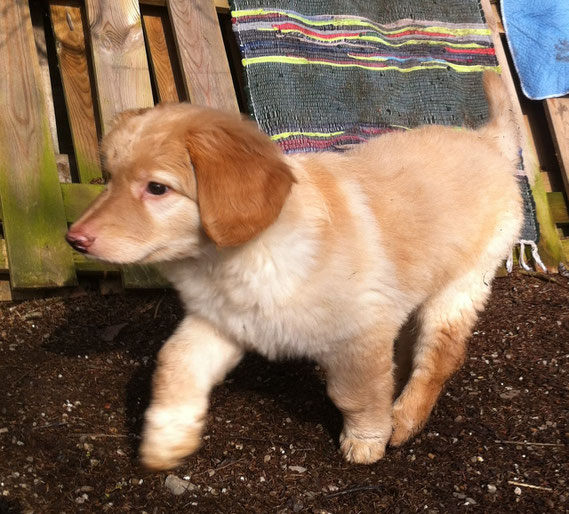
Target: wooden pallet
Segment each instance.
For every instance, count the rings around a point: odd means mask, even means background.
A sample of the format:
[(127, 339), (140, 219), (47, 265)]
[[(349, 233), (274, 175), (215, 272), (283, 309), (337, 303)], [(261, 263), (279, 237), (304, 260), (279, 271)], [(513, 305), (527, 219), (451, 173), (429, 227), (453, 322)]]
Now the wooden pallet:
[[(102, 189), (103, 179), (98, 156), (98, 143), (116, 113), (129, 108), (151, 106), (159, 101), (189, 100), (195, 103), (236, 111), (245, 105), (239, 56), (232, 33), (227, 0), (29, 0), (4, 0), (0, 15), (0, 60), (7, 70), (0, 78), (0, 242), (0, 298), (10, 297), (10, 289), (1, 277), (9, 277), (12, 291), (38, 290), (75, 286), (79, 277), (89, 273), (118, 276), (119, 268), (85, 259), (66, 245), (63, 237), (68, 227)], [(552, 219), (560, 220), (564, 197), (550, 196), (553, 211), (549, 207), (544, 184), (537, 171), (534, 189), (542, 231), (541, 254), (551, 269), (562, 259), (561, 244)], [(553, 131), (566, 137), (556, 138), (567, 186), (568, 151), (566, 99), (546, 102)], [(142, 288), (162, 285), (153, 268), (130, 267), (120, 270), (124, 287)], [(494, 42), (513, 98), (516, 91), (497, 29)], [(526, 156), (535, 155), (531, 131), (526, 130)], [(481, 0), (488, 19), (493, 25), (491, 0)], [(524, 115), (517, 100), (516, 107), (522, 127)]]
[[(0, 119), (0, 216), (3, 232), (0, 242), (0, 273), (9, 273), (11, 287), (15, 290), (63, 287), (77, 285), (77, 272), (119, 272), (116, 267), (88, 260), (67, 246), (63, 238), (69, 223), (73, 222), (102, 189), (103, 180), (98, 155), (98, 140), (108, 129), (115, 114), (128, 108), (152, 106), (157, 101), (190, 99), (193, 103), (237, 111), (238, 105), (217, 13), (228, 15), (228, 2), (207, 0), (171, 0), (167, 2), (124, 0), (54, 0), (32, 3), (22, 0), (5, 0), (0, 16), (0, 60), (9, 71), (0, 78), (0, 103), (3, 107)], [(69, 158), (61, 157), (58, 136), (63, 131), (58, 123), (50, 81), (49, 39), (55, 47), (71, 139), (74, 169), (58, 173), (58, 162), (69, 162)], [(125, 267), (122, 272), (124, 287), (153, 287), (164, 284), (151, 267)], [(42, 31), (43, 13), (49, 21), (48, 33)]]
[[(548, 227), (549, 223), (540, 218), (540, 223), (545, 225), (545, 231), (557, 231), (564, 254), (562, 259), (566, 262), (569, 258), (569, 224), (568, 220), (569, 176), (569, 96), (541, 101), (528, 100), (523, 94), (517, 77), (514, 76), (515, 97), (520, 106), (522, 126), (528, 142), (535, 170), (534, 175), (540, 179), (534, 189), (534, 196), (543, 202), (543, 190), (550, 211), (553, 228)], [(491, 0), (489, 10), (496, 26), (496, 32), (504, 48), (505, 64), (513, 69), (511, 57), (508, 52), (500, 11), (500, 0)]]

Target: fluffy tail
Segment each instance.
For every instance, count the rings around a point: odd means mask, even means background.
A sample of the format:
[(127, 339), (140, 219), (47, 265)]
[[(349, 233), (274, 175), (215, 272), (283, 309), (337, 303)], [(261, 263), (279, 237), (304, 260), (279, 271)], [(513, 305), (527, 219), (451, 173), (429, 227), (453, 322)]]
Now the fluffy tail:
[(483, 84), (485, 93), (489, 108), (489, 121), (485, 126), (480, 129), (481, 133), (496, 144), (504, 156), (516, 163), (519, 161), (520, 137), (518, 126), (515, 120), (509, 94), (499, 74), (492, 71), (485, 71), (483, 75)]

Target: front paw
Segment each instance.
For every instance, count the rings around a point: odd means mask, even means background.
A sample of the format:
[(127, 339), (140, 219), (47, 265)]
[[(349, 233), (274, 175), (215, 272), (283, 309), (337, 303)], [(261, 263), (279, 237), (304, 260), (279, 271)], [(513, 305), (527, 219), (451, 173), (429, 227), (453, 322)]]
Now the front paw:
[(371, 464), (383, 458), (386, 446), (389, 436), (377, 435), (367, 435), (363, 436), (352, 432), (348, 429), (344, 428), (340, 436), (340, 449), (345, 459), (349, 462), (359, 464)]
[(144, 426), (141, 445), (139, 451), (141, 463), (147, 468), (153, 470), (162, 470), (174, 468), (182, 463), (183, 458), (196, 451), (201, 444), (201, 436), (205, 421), (205, 412), (197, 416), (194, 409), (184, 408), (162, 408), (150, 407), (145, 414), (146, 421)]

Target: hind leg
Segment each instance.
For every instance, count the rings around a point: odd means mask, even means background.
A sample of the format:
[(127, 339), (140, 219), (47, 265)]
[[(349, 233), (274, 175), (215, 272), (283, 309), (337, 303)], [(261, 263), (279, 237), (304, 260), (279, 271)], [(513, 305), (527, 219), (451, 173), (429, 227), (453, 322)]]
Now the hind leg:
[(463, 364), (466, 352), (466, 345), (477, 317), (477, 311), (481, 310), (490, 292), (490, 283), (493, 277), (493, 273), (473, 271), (451, 283), (442, 290), (426, 300), (417, 313), (419, 331), (414, 352), (412, 370), (409, 380), (393, 407), (393, 433), (389, 444), (395, 446), (401, 445), (423, 428), (438, 398), (445, 383)]
[(340, 439), (340, 445), (343, 456), (349, 462), (364, 464), (372, 463), (382, 458), (392, 430), (391, 415), (393, 388), (392, 363), (393, 340), (397, 332), (397, 325), (389, 326), (384, 325), (368, 331), (338, 347), (332, 354), (325, 357), (321, 362), (327, 369), (327, 390), (331, 399), (343, 414), (344, 424)]

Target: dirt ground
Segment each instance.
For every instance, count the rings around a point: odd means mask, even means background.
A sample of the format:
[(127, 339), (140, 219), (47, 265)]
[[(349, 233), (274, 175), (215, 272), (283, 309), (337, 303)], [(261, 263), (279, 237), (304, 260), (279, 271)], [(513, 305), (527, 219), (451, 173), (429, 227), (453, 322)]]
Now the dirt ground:
[(370, 466), (348, 465), (339, 456), (337, 439), (342, 419), (326, 396), (322, 372), (310, 362), (271, 363), (251, 355), (213, 393), (204, 446), (181, 467), (171, 472), (147, 473), (136, 461), (142, 415), (147, 404), (155, 354), (182, 317), (180, 305), (172, 292), (103, 296), (92, 294), (0, 305), (0, 512), (45, 513), (104, 512), (170, 513), (185, 512), (260, 513), (271, 512), (348, 513), (393, 512), (569, 512), (568, 406), (569, 336), (569, 280), (556, 276), (556, 283), (518, 273), (495, 281), (493, 296), (473, 335), (466, 364), (448, 386), (423, 433), (401, 449), (389, 449), (384, 460)]

